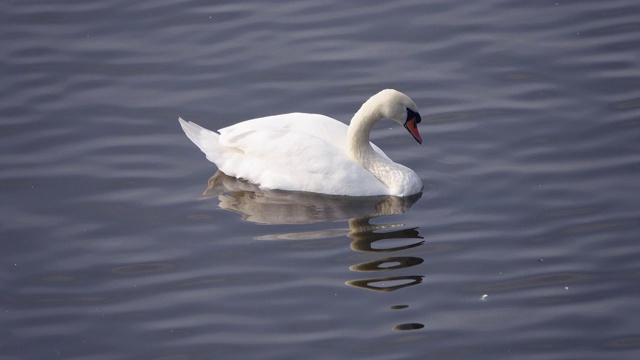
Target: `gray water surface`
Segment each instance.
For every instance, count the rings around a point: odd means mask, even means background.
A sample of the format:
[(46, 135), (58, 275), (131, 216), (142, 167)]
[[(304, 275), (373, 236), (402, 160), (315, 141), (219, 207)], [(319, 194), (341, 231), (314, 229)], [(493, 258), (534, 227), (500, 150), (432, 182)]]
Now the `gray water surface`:
[[(184, 1), (5, 1), (0, 4), (0, 247), (0, 359), (640, 359), (640, 91), (640, 4), (636, 1), (415, 1), (396, 2), (290, 1), (218, 2)], [(226, 178), (223, 190), (207, 188), (216, 169), (181, 132), (178, 115), (214, 130), (250, 118), (297, 111), (324, 114), (346, 122), (369, 96), (386, 87), (407, 93), (422, 111), (422, 147), (393, 122), (380, 122), (371, 139), (393, 159), (414, 169), (425, 183), (424, 193), (411, 199), (333, 197), (260, 190)]]

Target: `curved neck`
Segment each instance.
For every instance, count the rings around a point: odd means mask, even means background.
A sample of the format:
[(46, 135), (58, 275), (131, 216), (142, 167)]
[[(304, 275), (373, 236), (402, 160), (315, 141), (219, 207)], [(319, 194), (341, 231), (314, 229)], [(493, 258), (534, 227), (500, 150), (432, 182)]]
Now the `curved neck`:
[(373, 127), (376, 123), (384, 117), (377, 108), (367, 101), (353, 117), (348, 128), (347, 137), (347, 146), (350, 157), (370, 172), (383, 183), (388, 186), (389, 179), (387, 179), (389, 169), (394, 167), (395, 163), (384, 157), (374, 150), (370, 142), (370, 134)]
[(365, 103), (353, 117), (348, 128), (347, 136), (349, 155), (355, 160), (362, 165), (366, 165), (363, 162), (367, 156), (375, 152), (370, 144), (370, 134), (373, 127), (382, 117), (380, 114)]

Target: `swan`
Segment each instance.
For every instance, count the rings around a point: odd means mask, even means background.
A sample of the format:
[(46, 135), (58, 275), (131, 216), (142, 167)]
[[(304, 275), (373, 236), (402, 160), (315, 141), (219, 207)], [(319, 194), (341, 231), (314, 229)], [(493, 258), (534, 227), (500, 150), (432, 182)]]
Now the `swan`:
[(418, 143), (423, 143), (417, 127), (421, 117), (415, 104), (408, 96), (396, 90), (385, 89), (369, 98), (354, 115), (349, 126), (337, 120), (318, 114), (294, 113), (270, 116), (248, 120), (221, 129), (216, 133), (179, 117), (180, 125), (189, 139), (225, 174), (257, 185), (261, 188), (319, 193), (328, 195), (371, 196), (387, 195), (403, 197), (413, 195), (422, 191), (423, 185), (417, 174), (408, 167), (394, 162), (379, 148), (369, 141), (370, 133), (375, 123), (384, 118), (392, 119), (404, 126)]

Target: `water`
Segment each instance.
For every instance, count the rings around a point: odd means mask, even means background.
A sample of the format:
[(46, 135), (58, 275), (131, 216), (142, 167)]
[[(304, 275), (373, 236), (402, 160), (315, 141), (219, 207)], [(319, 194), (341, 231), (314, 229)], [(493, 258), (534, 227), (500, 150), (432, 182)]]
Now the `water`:
[[(636, 359), (640, 356), (639, 283), (640, 191), (640, 5), (627, 1), (491, 1), (462, 3), (410, 1), (366, 5), (334, 1), (212, 3), (193, 1), (26, 2), (6, 1), (0, 4), (1, 72), (0, 99), (0, 223), (2, 254), (0, 265), (0, 359), (263, 359), (267, 358), (456, 359)], [(295, 111), (323, 113), (346, 122), (365, 99), (386, 86), (409, 94), (422, 111), (423, 146), (417, 145), (400, 126), (380, 122), (372, 139), (395, 160), (413, 168), (426, 183), (420, 198), (397, 201), (388, 198), (346, 199), (260, 191), (229, 181), (239, 192), (204, 191), (216, 170), (179, 130), (178, 115), (214, 130), (248, 118)]]

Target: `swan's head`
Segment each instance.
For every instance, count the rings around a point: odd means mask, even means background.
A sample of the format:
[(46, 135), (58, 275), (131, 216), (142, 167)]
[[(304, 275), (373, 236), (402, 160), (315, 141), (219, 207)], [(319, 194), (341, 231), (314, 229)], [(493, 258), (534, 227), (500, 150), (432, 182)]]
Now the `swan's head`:
[(421, 117), (415, 104), (408, 96), (396, 90), (390, 89), (386, 89), (374, 95), (380, 108), (381, 115), (397, 122), (404, 126), (418, 143), (422, 144), (422, 139), (417, 127), (417, 126), (421, 121)]

